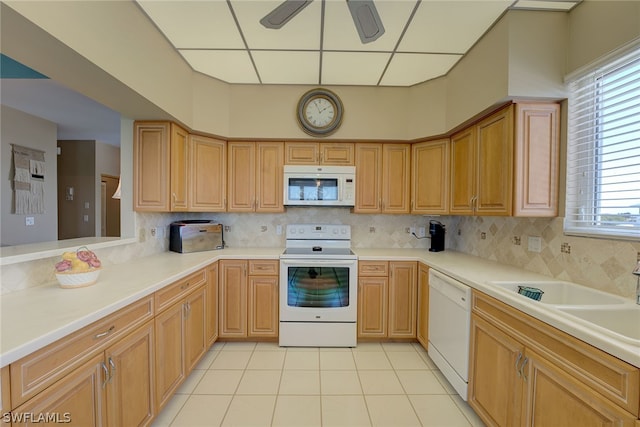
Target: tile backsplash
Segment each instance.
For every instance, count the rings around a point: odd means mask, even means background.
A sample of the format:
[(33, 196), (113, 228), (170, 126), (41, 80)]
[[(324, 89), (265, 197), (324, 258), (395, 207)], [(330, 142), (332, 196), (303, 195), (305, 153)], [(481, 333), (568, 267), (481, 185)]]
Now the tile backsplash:
[[(562, 218), (544, 219), (492, 217), (464, 217), (445, 216), (436, 218), (447, 226), (446, 248), (493, 260), (560, 279), (574, 282), (627, 297), (632, 298), (635, 290), (635, 278), (631, 273), (640, 252), (640, 242), (621, 241), (564, 236), (562, 229)], [(283, 247), (285, 236), (277, 233), (277, 227), (292, 223), (338, 223), (352, 225), (352, 243), (353, 247), (404, 248), (429, 248), (430, 239), (418, 239), (405, 230), (411, 227), (426, 227), (427, 234), (430, 217), (411, 215), (352, 214), (347, 208), (290, 208), (283, 214), (233, 214), (229, 213), (187, 214), (182, 213), (166, 214), (136, 213), (136, 228), (139, 238), (139, 243), (102, 249), (96, 251), (105, 266), (118, 264), (137, 258), (168, 250), (169, 223), (183, 219), (213, 219), (229, 227), (223, 236), (228, 247)], [(58, 257), (4, 266), (1, 271), (2, 294), (55, 281), (53, 267)], [(539, 238), (540, 253), (527, 250), (529, 237)], [(163, 237), (157, 238), (151, 235), (151, 227), (162, 230)]]

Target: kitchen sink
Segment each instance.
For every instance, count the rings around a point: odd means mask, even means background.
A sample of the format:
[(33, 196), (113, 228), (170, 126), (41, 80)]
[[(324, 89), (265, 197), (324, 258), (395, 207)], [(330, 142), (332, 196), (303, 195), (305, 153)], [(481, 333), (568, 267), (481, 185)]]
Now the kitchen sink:
[(634, 304), (630, 304), (623, 307), (557, 307), (561, 311), (575, 317), (605, 329), (604, 334), (612, 335), (627, 342), (634, 344), (640, 344), (640, 306)]
[[(540, 303), (552, 305), (586, 306), (600, 305), (623, 304), (629, 301), (622, 297), (573, 283), (564, 281), (495, 281), (488, 283), (518, 293), (519, 286), (540, 289), (543, 293), (540, 300)], [(528, 297), (522, 295), (523, 299)]]

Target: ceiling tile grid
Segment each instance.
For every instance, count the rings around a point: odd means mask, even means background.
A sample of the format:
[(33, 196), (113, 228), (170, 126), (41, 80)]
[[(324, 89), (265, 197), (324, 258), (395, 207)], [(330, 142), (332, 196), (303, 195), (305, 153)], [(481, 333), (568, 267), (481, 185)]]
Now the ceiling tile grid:
[(373, 0), (385, 32), (374, 41), (362, 43), (346, 0), (312, 0), (279, 29), (266, 28), (259, 21), (286, 0), (136, 0), (141, 9), (194, 70), (229, 83), (333, 85), (410, 86), (445, 75), (459, 60), (509, 8), (569, 11), (579, 0)]

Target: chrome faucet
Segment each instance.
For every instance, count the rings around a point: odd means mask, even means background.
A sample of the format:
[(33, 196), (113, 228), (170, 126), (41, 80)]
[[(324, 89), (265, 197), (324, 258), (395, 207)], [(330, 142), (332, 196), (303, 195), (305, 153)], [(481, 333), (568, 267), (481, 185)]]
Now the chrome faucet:
[(640, 259), (632, 273), (633, 274), (637, 276), (636, 295), (636, 304), (640, 305)]

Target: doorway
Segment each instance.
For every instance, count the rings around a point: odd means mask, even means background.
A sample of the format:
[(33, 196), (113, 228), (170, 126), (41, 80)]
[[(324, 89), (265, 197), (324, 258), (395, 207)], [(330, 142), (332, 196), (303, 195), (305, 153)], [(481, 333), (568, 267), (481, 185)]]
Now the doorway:
[(120, 237), (120, 198), (116, 199), (112, 197), (117, 189), (119, 181), (119, 177), (105, 174), (101, 174), (101, 237)]

